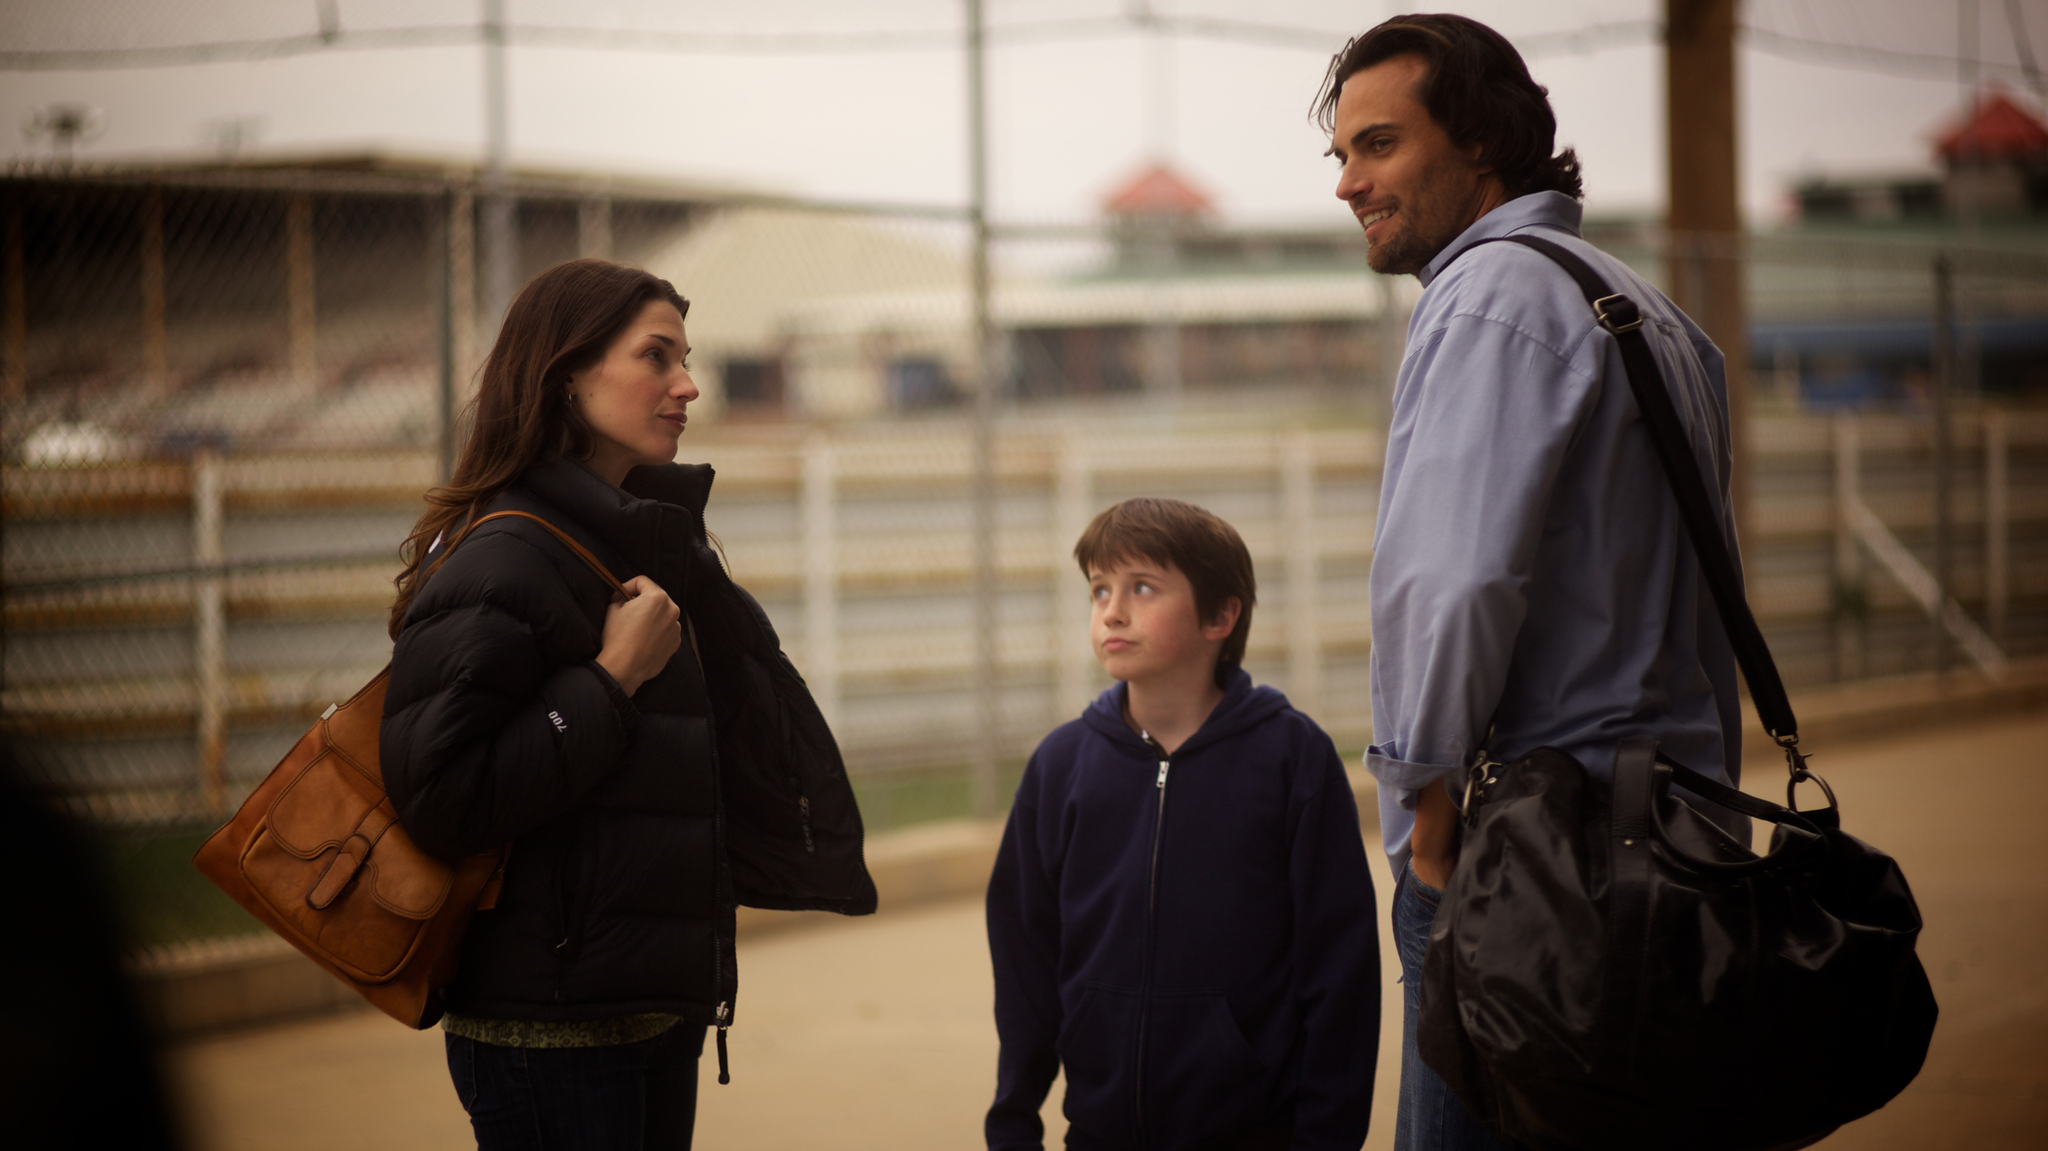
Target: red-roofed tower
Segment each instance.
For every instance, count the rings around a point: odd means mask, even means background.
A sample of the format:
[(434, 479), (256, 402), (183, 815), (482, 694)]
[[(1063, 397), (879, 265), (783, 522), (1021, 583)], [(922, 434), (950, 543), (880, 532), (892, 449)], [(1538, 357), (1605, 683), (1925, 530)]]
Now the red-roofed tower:
[(1935, 148), (1947, 171), (1944, 194), (1949, 211), (1958, 217), (2048, 214), (2048, 123), (2008, 92), (1991, 88), (1978, 96), (1969, 116), (1938, 134)]

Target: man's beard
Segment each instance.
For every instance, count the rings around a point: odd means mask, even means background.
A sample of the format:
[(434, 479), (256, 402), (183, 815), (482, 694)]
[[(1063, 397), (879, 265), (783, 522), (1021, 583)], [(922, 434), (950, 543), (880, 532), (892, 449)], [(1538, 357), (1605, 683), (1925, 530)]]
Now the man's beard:
[(1377, 243), (1369, 242), (1366, 261), (1372, 270), (1383, 275), (1412, 275), (1424, 268), (1446, 244), (1448, 240), (1432, 244), (1419, 235), (1415, 226), (1395, 230), (1392, 235)]
[(1411, 195), (1395, 200), (1396, 213), (1389, 221), (1401, 224), (1392, 234), (1377, 242), (1368, 242), (1367, 263), (1372, 270), (1384, 275), (1412, 275), (1420, 272), (1470, 224), (1459, 224), (1459, 206), (1452, 202), (1448, 179), (1424, 178)]

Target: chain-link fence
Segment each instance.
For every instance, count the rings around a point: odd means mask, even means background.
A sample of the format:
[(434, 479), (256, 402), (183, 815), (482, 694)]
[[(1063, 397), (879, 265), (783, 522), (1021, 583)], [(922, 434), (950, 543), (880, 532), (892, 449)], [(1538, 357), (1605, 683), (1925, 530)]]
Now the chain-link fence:
[[(442, 469), (493, 312), (478, 283), (479, 199), (466, 174), (235, 170), (16, 174), (0, 181), (0, 369), (4, 369), (4, 707), (7, 738), (37, 777), (104, 828), (143, 943), (230, 932), (248, 924), (188, 867), (190, 852), (327, 704), (348, 696), (383, 664), (396, 548)], [(1085, 590), (1068, 556), (1089, 516), (1131, 494), (1175, 495), (1213, 508), (1245, 533), (1262, 579), (1248, 663), (1355, 750), (1369, 738), (1367, 589), (1383, 409), (1416, 285), (1369, 274), (1356, 234), (1241, 230), (1139, 213), (1091, 223), (998, 228), (993, 253), (999, 416), (994, 437), (997, 754), (1012, 776), (1035, 741), (1103, 686), (1088, 647)], [(976, 731), (971, 395), (976, 379), (966, 222), (949, 214), (869, 211), (570, 181), (514, 184), (520, 275), (580, 254), (610, 255), (668, 276), (693, 303), (687, 322), (705, 398), (682, 452), (720, 470), (710, 518), (738, 579), (759, 595), (840, 736), (872, 829), (969, 812)], [(2025, 407), (2048, 386), (2048, 280), (2032, 257), (1921, 242), (1759, 237), (1749, 244), (1753, 596), (1790, 680), (1803, 684), (2048, 652), (2048, 423)], [(1591, 237), (1661, 280), (1672, 242), (1647, 228), (1595, 227)], [(1948, 361), (1937, 340), (1937, 257), (1945, 257), (1956, 317)], [(1944, 363), (1950, 450), (1935, 452), (1935, 382)]]

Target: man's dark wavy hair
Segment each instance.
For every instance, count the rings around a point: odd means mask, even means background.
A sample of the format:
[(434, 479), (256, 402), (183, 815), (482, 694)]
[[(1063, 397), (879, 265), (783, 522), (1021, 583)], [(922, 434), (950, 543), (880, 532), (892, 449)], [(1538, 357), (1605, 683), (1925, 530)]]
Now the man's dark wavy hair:
[(1333, 131), (1341, 86), (1352, 75), (1395, 57), (1414, 54), (1429, 66), (1416, 96), (1457, 146), (1481, 145), (1479, 161), (1500, 176), (1510, 197), (1555, 190), (1577, 199), (1583, 198), (1580, 164), (1572, 148), (1553, 155), (1557, 125), (1544, 88), (1533, 80), (1521, 56), (1505, 38), (1485, 25), (1455, 14), (1398, 15), (1354, 38), (1333, 58), (1314, 106), (1314, 119), (1327, 131)]

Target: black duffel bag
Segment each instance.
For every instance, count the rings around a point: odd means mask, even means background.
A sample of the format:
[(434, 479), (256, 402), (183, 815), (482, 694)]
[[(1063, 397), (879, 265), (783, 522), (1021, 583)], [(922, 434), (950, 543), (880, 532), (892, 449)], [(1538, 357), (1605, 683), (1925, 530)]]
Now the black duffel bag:
[[(1556, 748), (1541, 748), (1505, 765), (1477, 755), (1467, 784), (1460, 856), (1433, 924), (1423, 970), (1420, 1055), (1499, 1140), (1525, 1148), (1735, 1151), (1804, 1147), (1888, 1102), (1919, 1072), (1935, 1025), (1936, 1002), (1914, 949), (1922, 918), (1894, 860), (1841, 830), (1834, 793), (1806, 768), (1787, 695), (1750, 611), (1695, 460), (1640, 325), (1638, 310), (1567, 248), (1541, 239), (1511, 235), (1569, 271), (1621, 348), (1630, 383), (1764, 725), (1788, 756), (1788, 804), (1800, 782), (1817, 783), (1828, 806), (1803, 812), (1743, 794), (1662, 757), (1648, 738), (1621, 741), (1610, 788)], [(1699, 811), (1707, 803), (1775, 824), (1768, 854), (1758, 858)]]

